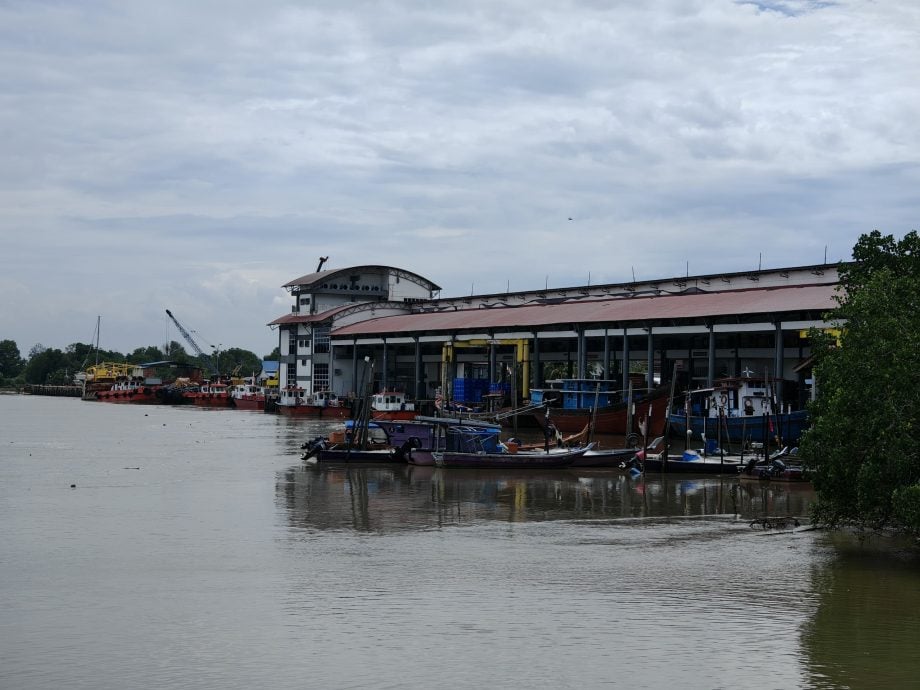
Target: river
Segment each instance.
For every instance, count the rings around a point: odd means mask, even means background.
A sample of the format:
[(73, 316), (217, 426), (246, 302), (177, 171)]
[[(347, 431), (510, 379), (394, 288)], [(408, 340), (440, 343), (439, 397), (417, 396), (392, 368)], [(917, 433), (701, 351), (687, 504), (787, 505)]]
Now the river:
[[(518, 472), (306, 465), (299, 460), (300, 443), (329, 429), (324, 423), (244, 411), (93, 403), (70, 398), (1, 395), (0, 417), (0, 688), (405, 688), (868, 688), (919, 687), (920, 559), (908, 543), (804, 529), (814, 494), (806, 485), (740, 485), (733, 477), (630, 477), (613, 470)], [(766, 530), (752, 521), (765, 515), (797, 517), (803, 526)]]

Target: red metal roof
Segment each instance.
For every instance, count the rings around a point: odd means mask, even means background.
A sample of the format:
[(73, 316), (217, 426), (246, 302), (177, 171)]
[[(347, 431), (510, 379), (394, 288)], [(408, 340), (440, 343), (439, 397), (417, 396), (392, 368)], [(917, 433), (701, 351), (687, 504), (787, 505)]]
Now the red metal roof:
[(590, 299), (553, 304), (482, 308), (439, 312), (427, 312), (385, 317), (352, 324), (332, 331), (333, 337), (360, 336), (395, 333), (528, 328), (551, 326), (569, 326), (577, 324), (665, 321), (762, 314), (767, 315), (806, 311), (826, 311), (835, 307), (836, 285), (823, 284), (786, 287), (704, 292), (657, 296), (639, 296), (631, 298)]
[(321, 322), (329, 320), (338, 313), (356, 305), (349, 303), (315, 314), (309, 314), (291, 313), (280, 317), (268, 323), (269, 326), (278, 325), (301, 324)]

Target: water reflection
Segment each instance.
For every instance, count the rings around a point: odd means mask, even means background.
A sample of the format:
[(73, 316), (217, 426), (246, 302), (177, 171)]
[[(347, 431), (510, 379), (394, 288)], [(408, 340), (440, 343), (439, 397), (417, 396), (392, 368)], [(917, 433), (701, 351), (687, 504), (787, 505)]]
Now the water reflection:
[(466, 470), (396, 465), (378, 466), (308, 464), (291, 467), (277, 479), (277, 495), (284, 503), (291, 526), (318, 530), (341, 529), (384, 532), (408, 529), (424, 529), (486, 521), (520, 522), (558, 520), (604, 520), (716, 516), (749, 521), (762, 516), (795, 516), (805, 521), (815, 494), (809, 486), (777, 484), (743, 484), (733, 477), (654, 476), (634, 478), (615, 470), (558, 470), (541, 472), (505, 470)]
[(896, 688), (916, 687), (920, 679), (920, 658), (916, 653), (917, 640), (920, 635), (920, 588), (918, 584), (918, 568), (920, 561), (915, 545), (877, 537), (859, 539), (853, 536), (837, 533), (826, 537), (834, 545), (837, 556), (824, 567), (813, 568), (812, 587), (818, 602), (817, 610), (803, 632), (802, 643), (807, 656), (811, 688), (864, 688), (873, 687)]

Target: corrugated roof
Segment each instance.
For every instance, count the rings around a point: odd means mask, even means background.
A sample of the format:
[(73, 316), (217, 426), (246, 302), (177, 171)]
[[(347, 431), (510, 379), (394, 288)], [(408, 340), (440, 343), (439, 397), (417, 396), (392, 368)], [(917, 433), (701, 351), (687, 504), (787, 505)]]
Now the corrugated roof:
[(462, 330), (493, 330), (594, 323), (664, 321), (807, 311), (826, 311), (836, 306), (834, 298), (837, 286), (824, 284), (788, 287), (688, 293), (679, 295), (641, 296), (630, 298), (595, 299), (552, 304), (483, 308), (382, 317), (345, 326), (333, 331), (333, 337), (357, 336), (407, 332), (452, 332)]
[(355, 303), (349, 303), (315, 314), (309, 314), (291, 313), (280, 317), (268, 323), (269, 326), (278, 325), (303, 324), (320, 322), (328, 320), (340, 312), (355, 306)]

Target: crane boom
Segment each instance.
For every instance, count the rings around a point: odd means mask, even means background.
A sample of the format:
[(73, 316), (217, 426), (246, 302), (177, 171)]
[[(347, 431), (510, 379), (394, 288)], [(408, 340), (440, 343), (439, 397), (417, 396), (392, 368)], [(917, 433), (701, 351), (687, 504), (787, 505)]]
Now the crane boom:
[(196, 353), (209, 367), (212, 373), (218, 374), (215, 364), (212, 357), (204, 352), (188, 332), (176, 318), (169, 309), (165, 309), (166, 313), (176, 326), (184, 338)]

